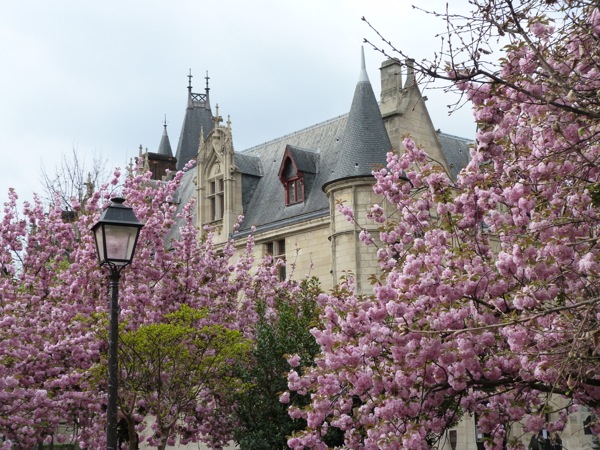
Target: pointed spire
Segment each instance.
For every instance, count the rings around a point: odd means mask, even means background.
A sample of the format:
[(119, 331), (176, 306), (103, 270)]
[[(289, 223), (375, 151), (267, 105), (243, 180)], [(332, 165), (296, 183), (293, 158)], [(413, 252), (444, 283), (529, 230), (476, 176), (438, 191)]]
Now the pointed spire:
[(146, 172), (150, 171), (150, 170), (148, 150), (147, 147), (143, 156), (143, 168), (144, 172)]
[(364, 50), (361, 49), (361, 67), (359, 80), (356, 86), (354, 96), (341, 142), (336, 165), (326, 185), (334, 181), (349, 178), (371, 176), (373, 170), (385, 165), (387, 154), (392, 148), (373, 89), (366, 73), (364, 55)]
[(176, 154), (177, 164), (175, 169), (180, 170), (191, 160), (196, 159), (197, 152), (199, 144), (201, 129), (203, 129), (202, 138), (211, 132), (215, 125), (214, 122), (209, 99), (208, 72), (206, 72), (206, 92), (201, 94), (192, 92), (192, 88), (191, 79), (192, 77), (190, 69), (188, 88), (188, 99), (186, 111), (179, 138)]
[(367, 74), (365, 61), (364, 48), (365, 47), (361, 46), (361, 68), (358, 82), (369, 82), (368, 74)]
[(134, 169), (133, 157), (132, 159), (131, 157), (129, 163), (127, 166), (127, 171), (128, 175), (126, 175), (130, 178), (133, 177)]
[(214, 124), (215, 122), (215, 127), (220, 127), (221, 122), (223, 121), (222, 116), (219, 115), (219, 107), (217, 103), (216, 105), (216, 113), (214, 117), (213, 118)]
[(172, 149), (171, 147), (169, 138), (167, 133), (167, 129), (166, 114), (165, 116), (163, 127), (164, 127), (163, 132), (157, 153), (161, 155), (172, 157), (173, 155)]

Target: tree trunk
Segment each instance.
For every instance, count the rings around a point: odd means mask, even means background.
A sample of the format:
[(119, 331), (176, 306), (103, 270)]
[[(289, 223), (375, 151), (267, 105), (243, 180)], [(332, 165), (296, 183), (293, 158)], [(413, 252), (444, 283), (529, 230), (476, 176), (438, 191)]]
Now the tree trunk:
[(135, 424), (135, 419), (131, 416), (126, 415), (125, 418), (127, 425), (128, 442), (128, 446), (129, 450), (139, 450), (138, 437), (135, 427), (136, 423)]

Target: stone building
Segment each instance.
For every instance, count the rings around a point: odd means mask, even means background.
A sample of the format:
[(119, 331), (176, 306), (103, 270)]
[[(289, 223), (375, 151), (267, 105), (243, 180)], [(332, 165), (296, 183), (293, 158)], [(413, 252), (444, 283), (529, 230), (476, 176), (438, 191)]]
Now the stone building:
[[(259, 257), (270, 254), (287, 262), (280, 275), (302, 278), (309, 273), (318, 277), (324, 289), (330, 289), (344, 273), (355, 274), (358, 290), (369, 290), (368, 276), (379, 269), (373, 248), (364, 246), (357, 238), (361, 227), (376, 229), (376, 225), (365, 220), (365, 213), (372, 204), (380, 201), (372, 190), (374, 179), (370, 172), (385, 165), (387, 152), (401, 148), (401, 141), (407, 133), (423, 146), (455, 176), (468, 159), (468, 147), (472, 140), (437, 132), (432, 122), (410, 66), (404, 72), (398, 61), (385, 61), (381, 67), (381, 96), (378, 103), (366, 72), (363, 55), (359, 76), (349, 113), (242, 151), (234, 151), (234, 137), (229, 119), (224, 122), (217, 108), (213, 114), (210, 102), (208, 83), (203, 94), (195, 94), (189, 82), (187, 107), (176, 152), (176, 169), (181, 169), (193, 158), (198, 162), (184, 177), (178, 200), (182, 205), (191, 198), (196, 198), (196, 219), (200, 230), (208, 224), (216, 228), (216, 242), (223, 242), (232, 236), (242, 247), (252, 228)], [(355, 210), (358, 224), (349, 223), (335, 207), (341, 201)], [(148, 154), (148, 165), (153, 168), (164, 156), (166, 128), (158, 152)], [(234, 226), (242, 214), (244, 218), (238, 231), (234, 233)]]

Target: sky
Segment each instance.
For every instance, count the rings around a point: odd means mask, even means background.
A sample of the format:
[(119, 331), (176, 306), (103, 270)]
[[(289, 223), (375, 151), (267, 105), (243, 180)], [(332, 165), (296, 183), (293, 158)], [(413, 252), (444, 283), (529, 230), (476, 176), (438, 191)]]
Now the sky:
[[(162, 135), (165, 118), (171, 145), (175, 153), (187, 100), (188, 73), (191, 69), (193, 92), (204, 92), (206, 70), (210, 78), (210, 99), (214, 114), (217, 103), (221, 117), (230, 116), (235, 149), (239, 151), (337, 116), (349, 110), (360, 67), (360, 50), (364, 37), (380, 45), (376, 34), (360, 18), (364, 16), (388, 39), (417, 59), (430, 57), (440, 46), (436, 33), (444, 31), (444, 23), (412, 8), (413, 0), (222, 0), (218, 1), (154, 0), (32, 0), (4, 2), (0, 16), (0, 153), (0, 203), (6, 202), (9, 187), (14, 187), (21, 199), (30, 200), (35, 192), (42, 193), (41, 172), (53, 173), (63, 156), (69, 158), (73, 151), (89, 166), (95, 156), (107, 161), (108, 167), (123, 167), (138, 154), (139, 145), (156, 152)], [(447, 106), (457, 99), (439, 90), (426, 90), (429, 111), (435, 126), (448, 133), (473, 139), (475, 130), (471, 113), (467, 107), (449, 116)], [(385, 57), (365, 45), (366, 66), (375, 94), (379, 95), (379, 67)], [(421, 7), (443, 9), (445, 0), (419, 0)]]

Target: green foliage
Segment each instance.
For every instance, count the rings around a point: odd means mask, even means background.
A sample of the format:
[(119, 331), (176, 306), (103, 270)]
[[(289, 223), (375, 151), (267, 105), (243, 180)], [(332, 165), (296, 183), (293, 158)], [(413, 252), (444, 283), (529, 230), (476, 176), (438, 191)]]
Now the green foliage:
[[(309, 330), (318, 318), (318, 310), (315, 300), (321, 291), (318, 281), (313, 278), (303, 282), (299, 292), (293, 293), (283, 289), (275, 300), (274, 311), (270, 310), (265, 303), (258, 306), (260, 318), (256, 326), (256, 340), (252, 355), (251, 364), (241, 369), (241, 378), (252, 386), (248, 390), (236, 396), (236, 412), (239, 423), (234, 432), (234, 439), (242, 450), (266, 450), (287, 448), (287, 437), (297, 430), (303, 429), (306, 425), (305, 420), (294, 420), (287, 414), (288, 405), (279, 402), (280, 395), (287, 390), (287, 374), (290, 369), (286, 356), (298, 354), (302, 360), (300, 368), (312, 365), (319, 348)], [(290, 403), (301, 406), (308, 404), (309, 398), (294, 394), (290, 398)]]
[(119, 351), (120, 373), (120, 392), (119, 399), (121, 411), (127, 417), (132, 417), (142, 403), (146, 412), (155, 416), (161, 435), (168, 435), (173, 427), (187, 414), (194, 410), (197, 401), (202, 401), (202, 395), (208, 391), (213, 395), (237, 392), (244, 389), (244, 385), (232, 369), (245, 362), (251, 349), (251, 343), (237, 330), (232, 330), (217, 324), (203, 324), (207, 312), (182, 305), (178, 311), (164, 316), (165, 321), (142, 326), (136, 330), (121, 331)]
[(595, 206), (599, 206), (600, 204), (600, 183), (594, 183), (596, 184), (592, 184), (589, 188), (590, 195), (592, 200), (592, 204)]

